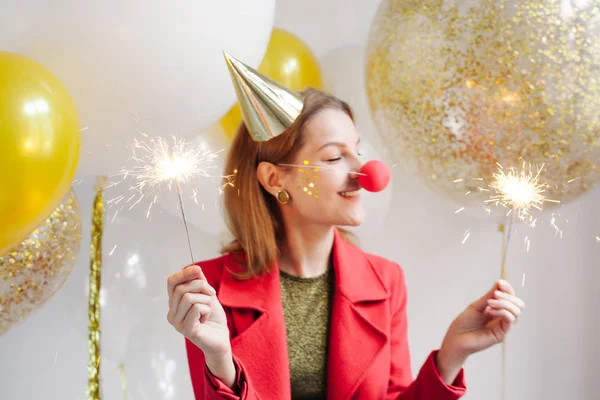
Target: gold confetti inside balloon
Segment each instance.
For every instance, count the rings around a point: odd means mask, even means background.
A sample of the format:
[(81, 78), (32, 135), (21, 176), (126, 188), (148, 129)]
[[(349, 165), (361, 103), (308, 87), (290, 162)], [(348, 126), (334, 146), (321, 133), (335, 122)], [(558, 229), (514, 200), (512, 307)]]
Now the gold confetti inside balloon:
[(0, 335), (21, 321), (45, 303), (64, 283), (75, 265), (76, 257), (80, 247), (81, 232), (79, 204), (72, 189), (63, 201), (42, 224), (27, 238), (18, 246), (8, 253), (0, 258)]
[(600, 178), (600, 29), (600, 0), (578, 2), (485, 0), (477, 1), (405, 0), (383, 0), (371, 29), (367, 54), (367, 89), (372, 115), (392, 158), (425, 181), (431, 188), (463, 205), (483, 205), (491, 193), (481, 190), (489, 187), (499, 164), (506, 168), (519, 167), (525, 162), (538, 167), (545, 165), (539, 179), (547, 184), (546, 198), (565, 202), (575, 198), (593, 186)]

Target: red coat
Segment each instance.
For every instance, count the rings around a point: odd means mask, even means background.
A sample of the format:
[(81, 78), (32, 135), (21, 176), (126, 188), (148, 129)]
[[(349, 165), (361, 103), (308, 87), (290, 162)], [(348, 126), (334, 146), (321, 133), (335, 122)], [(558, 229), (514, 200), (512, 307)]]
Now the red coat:
[[(346, 242), (336, 232), (333, 251), (334, 288), (330, 326), (327, 384), (327, 400), (347, 399), (458, 400), (466, 391), (462, 369), (452, 387), (445, 385), (438, 373), (434, 362), (436, 352), (431, 353), (413, 382), (407, 337), (406, 294), (403, 272), (397, 264), (366, 253)], [(190, 371), (196, 399), (291, 400), (289, 367), (287, 353), (286, 333), (277, 265), (268, 276), (246, 280), (236, 280), (228, 270), (240, 271), (241, 267), (230, 254), (219, 258), (199, 263), (208, 281), (215, 289), (227, 316), (234, 359), (238, 372), (237, 378), (241, 393), (240, 397), (211, 375), (206, 367), (203, 353), (192, 342), (186, 341)]]

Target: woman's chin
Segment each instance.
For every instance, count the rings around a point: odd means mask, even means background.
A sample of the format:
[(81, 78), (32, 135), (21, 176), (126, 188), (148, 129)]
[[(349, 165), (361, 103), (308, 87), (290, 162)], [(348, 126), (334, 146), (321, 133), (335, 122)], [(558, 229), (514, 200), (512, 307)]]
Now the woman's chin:
[(365, 217), (364, 209), (359, 212), (353, 213), (353, 215), (349, 215), (345, 218), (343, 223), (338, 225), (355, 227), (359, 226), (364, 223)]

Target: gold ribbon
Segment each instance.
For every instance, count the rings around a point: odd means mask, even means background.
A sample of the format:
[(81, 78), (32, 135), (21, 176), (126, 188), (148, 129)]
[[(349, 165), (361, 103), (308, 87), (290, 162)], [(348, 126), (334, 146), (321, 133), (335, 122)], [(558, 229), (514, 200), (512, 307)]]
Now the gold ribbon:
[(101, 331), (100, 324), (100, 297), (102, 262), (102, 242), (104, 210), (103, 197), (103, 190), (106, 185), (106, 177), (98, 177), (95, 187), (96, 193), (93, 207), (90, 256), (90, 270), (89, 291), (88, 314), (89, 329), (88, 344), (88, 377), (87, 400), (100, 400), (100, 363), (101, 359), (100, 348), (100, 336)]

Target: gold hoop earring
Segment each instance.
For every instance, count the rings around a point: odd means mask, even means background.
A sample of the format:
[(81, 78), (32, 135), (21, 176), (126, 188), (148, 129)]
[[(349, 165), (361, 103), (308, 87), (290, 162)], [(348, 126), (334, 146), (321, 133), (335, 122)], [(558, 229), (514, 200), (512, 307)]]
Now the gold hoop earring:
[(284, 189), (282, 189), (277, 192), (276, 197), (277, 201), (281, 204), (286, 204), (289, 202), (290, 198), (289, 193)]

